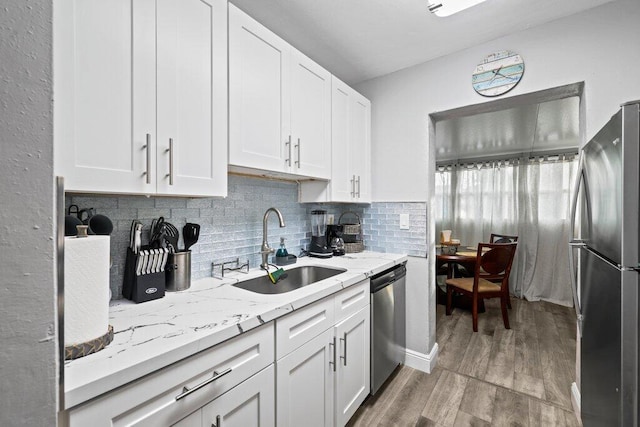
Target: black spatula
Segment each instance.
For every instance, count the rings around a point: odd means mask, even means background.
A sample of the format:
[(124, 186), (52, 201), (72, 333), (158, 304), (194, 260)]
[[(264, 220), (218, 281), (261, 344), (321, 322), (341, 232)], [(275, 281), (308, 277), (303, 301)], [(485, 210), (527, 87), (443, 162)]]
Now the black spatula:
[(185, 247), (184, 251), (188, 251), (198, 240), (200, 231), (200, 225), (192, 223), (186, 223), (183, 229), (183, 239)]

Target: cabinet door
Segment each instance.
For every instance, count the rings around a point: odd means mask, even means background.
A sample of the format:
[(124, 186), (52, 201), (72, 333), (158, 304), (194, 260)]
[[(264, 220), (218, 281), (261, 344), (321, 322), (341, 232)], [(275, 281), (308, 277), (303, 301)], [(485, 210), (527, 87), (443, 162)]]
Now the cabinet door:
[(201, 195), (206, 196), (226, 196), (227, 178), (227, 2), (223, 0), (157, 0), (157, 127), (158, 131), (157, 152), (157, 186), (159, 194)]
[(55, 115), (54, 119), (55, 173), (65, 177), (65, 189), (69, 191), (137, 193), (155, 193), (155, 103), (155, 0), (60, 0), (54, 8), (54, 73)]
[(350, 148), (349, 136), (350, 120), (350, 104), (352, 101), (352, 89), (333, 76), (332, 81), (332, 169), (330, 201), (341, 202), (349, 202), (353, 200), (355, 188), (355, 176), (352, 172), (350, 163), (353, 152)]
[(277, 361), (276, 387), (277, 393), (276, 403), (277, 425), (281, 427), (292, 427), (303, 426), (308, 427), (333, 425), (333, 397), (335, 358), (335, 345), (333, 329), (329, 329), (285, 357)]
[(292, 164), (291, 173), (318, 178), (330, 179), (331, 175), (331, 74), (326, 70), (298, 51), (291, 48), (291, 80), (291, 104)]
[(369, 393), (370, 387), (370, 311), (368, 306), (349, 318), (335, 326), (335, 334), (338, 339), (338, 357), (335, 401), (336, 405), (336, 418), (335, 425), (340, 427), (346, 424)]
[(265, 369), (216, 399), (202, 408), (202, 427), (212, 426), (219, 427), (271, 427), (275, 425), (274, 366), (271, 365)]
[(231, 4), (229, 8), (229, 164), (238, 166), (280, 172), (288, 171), (290, 167), (287, 163), (289, 147), (285, 147), (285, 143), (290, 141), (290, 105), (289, 88), (290, 82), (289, 45), (259, 23)]
[(350, 104), (349, 125), (349, 140), (351, 153), (350, 157), (353, 173), (356, 179), (355, 186), (355, 201), (360, 202), (370, 202), (371, 198), (370, 145), (370, 126), (371, 106), (369, 100), (354, 91), (352, 101)]

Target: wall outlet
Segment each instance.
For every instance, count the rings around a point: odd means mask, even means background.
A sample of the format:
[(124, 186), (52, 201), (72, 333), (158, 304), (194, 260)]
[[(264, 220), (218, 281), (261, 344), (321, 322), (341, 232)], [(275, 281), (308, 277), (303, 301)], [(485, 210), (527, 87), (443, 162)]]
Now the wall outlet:
[(409, 222), (409, 214), (400, 214), (400, 229), (403, 230), (408, 230), (410, 229)]
[(328, 214), (327, 217), (327, 224), (329, 225), (333, 225), (334, 223), (334, 218), (335, 220), (334, 214)]

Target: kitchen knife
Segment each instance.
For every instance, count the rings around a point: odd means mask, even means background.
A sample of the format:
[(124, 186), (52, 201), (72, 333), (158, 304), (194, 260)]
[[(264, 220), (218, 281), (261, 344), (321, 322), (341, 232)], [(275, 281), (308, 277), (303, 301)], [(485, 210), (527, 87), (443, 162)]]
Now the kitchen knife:
[(154, 252), (154, 258), (153, 269), (153, 273), (157, 273), (159, 272), (159, 268), (161, 256), (160, 250), (159, 249), (155, 249)]
[(136, 220), (133, 220), (131, 224), (130, 231), (130, 242), (129, 247), (135, 254), (134, 238), (135, 234)]
[(142, 263), (143, 265), (142, 259), (143, 259), (141, 254), (138, 254), (136, 260), (136, 276), (140, 276), (142, 272)]
[(142, 257), (143, 261), (142, 262), (142, 269), (141, 274), (143, 275), (147, 274), (148, 260), (149, 259), (148, 254), (148, 250), (142, 250), (139, 256)]
[(164, 249), (163, 248), (162, 252), (161, 271), (165, 271), (167, 261), (168, 257), (168, 250)]
[(135, 231), (134, 236), (134, 249), (133, 249), (135, 253), (139, 253), (141, 246), (141, 240), (142, 224), (136, 221)]

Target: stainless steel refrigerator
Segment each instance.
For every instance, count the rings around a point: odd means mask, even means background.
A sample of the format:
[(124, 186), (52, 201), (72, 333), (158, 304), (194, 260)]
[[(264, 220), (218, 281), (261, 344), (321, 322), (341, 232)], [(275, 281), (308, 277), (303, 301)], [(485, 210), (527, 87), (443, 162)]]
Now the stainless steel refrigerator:
[(572, 205), (571, 267), (578, 269), (572, 272), (574, 299), (580, 336), (580, 381), (581, 413), (584, 426), (638, 426), (638, 391), (639, 337), (638, 294), (640, 263), (639, 210), (640, 188), (640, 101), (626, 103), (610, 120), (581, 150), (580, 168)]

